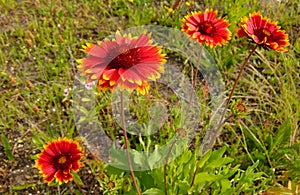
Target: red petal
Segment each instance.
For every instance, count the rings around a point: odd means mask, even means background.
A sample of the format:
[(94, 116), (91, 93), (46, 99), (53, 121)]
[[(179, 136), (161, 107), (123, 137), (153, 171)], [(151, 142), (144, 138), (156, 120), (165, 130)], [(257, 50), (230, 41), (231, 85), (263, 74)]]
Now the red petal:
[(102, 64), (106, 62), (101, 58), (93, 56), (90, 56), (88, 57), (84, 59), (83, 59), (82, 63), (83, 65), (83, 69), (86, 70), (99, 64)]
[(105, 70), (103, 73), (102, 79), (103, 78), (105, 80), (114, 80), (116, 81), (118, 73), (117, 69), (107, 69), (109, 70)]
[(150, 36), (143, 33), (141, 36), (134, 40), (132, 44), (131, 45), (132, 47), (136, 46), (139, 47), (147, 45), (150, 39)]
[(43, 166), (42, 169), (43, 174), (49, 176), (50, 175), (54, 175), (56, 171), (56, 169), (52, 166), (54, 165), (45, 165), (47, 166)]
[(73, 177), (72, 176), (69, 171), (70, 170), (58, 170), (55, 175), (55, 178), (59, 179), (57, 180), (61, 182), (64, 181), (68, 181), (72, 180)]
[(77, 161), (73, 163), (72, 164), (72, 169), (73, 171), (77, 171), (81, 166), (81, 164)]
[(107, 56), (107, 52), (104, 48), (99, 46), (96, 46), (94, 47), (87, 53), (93, 56), (101, 58), (105, 58)]
[(132, 83), (138, 83), (136, 84), (141, 85), (142, 83), (142, 78), (135, 72), (133, 68), (129, 69), (128, 69), (121, 75), (122, 81), (125, 81), (126, 80)]
[(55, 143), (54, 142), (50, 144), (45, 148), (44, 153), (45, 151), (48, 155), (53, 156), (57, 156), (55, 155), (59, 154), (59, 150), (58, 152), (55, 146)]
[(45, 181), (49, 183), (53, 181), (55, 174), (55, 173), (51, 175), (47, 175), (44, 179)]

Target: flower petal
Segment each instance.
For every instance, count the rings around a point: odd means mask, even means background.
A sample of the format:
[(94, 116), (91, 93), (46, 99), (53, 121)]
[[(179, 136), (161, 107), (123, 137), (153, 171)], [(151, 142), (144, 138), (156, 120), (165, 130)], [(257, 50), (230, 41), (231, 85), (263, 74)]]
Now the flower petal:
[(66, 182), (72, 179), (72, 175), (70, 173), (71, 170), (77, 171), (81, 166), (80, 162), (79, 162), (82, 157), (83, 152), (76, 141), (70, 140), (65, 138), (63, 139), (53, 140), (49, 143), (38, 157), (36, 161), (36, 168), (38, 168), (42, 174), (44, 178), (45, 182), (51, 183), (55, 177), (59, 182)]
[(221, 46), (227, 43), (227, 41), (231, 39), (231, 33), (227, 27), (229, 26), (229, 25), (225, 19), (221, 18), (217, 18), (217, 11), (209, 10), (205, 10), (205, 12), (204, 13), (200, 12), (196, 12), (191, 14), (192, 15), (187, 15), (183, 21), (182, 27), (182, 31), (186, 32), (186, 33), (201, 44), (205, 43), (207, 45), (213, 47), (217, 46)]
[(251, 14), (249, 14), (249, 18), (246, 17), (246, 16), (241, 19), (240, 29), (238, 31), (237, 35), (238, 37), (247, 36), (252, 39), (254, 43), (261, 45), (265, 48), (270, 48), (274, 50), (274, 51), (281, 52), (288, 51), (285, 47), (289, 45), (288, 34), (285, 34), (285, 31), (280, 30), (281, 27), (276, 25), (276, 23), (272, 23), (269, 18), (265, 18), (261, 16), (259, 12), (255, 12)]

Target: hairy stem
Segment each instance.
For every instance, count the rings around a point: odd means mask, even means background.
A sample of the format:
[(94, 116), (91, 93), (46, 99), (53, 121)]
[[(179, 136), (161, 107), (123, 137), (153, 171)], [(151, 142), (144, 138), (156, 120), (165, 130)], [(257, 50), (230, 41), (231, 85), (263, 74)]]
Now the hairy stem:
[(128, 142), (127, 132), (126, 129), (125, 120), (124, 103), (124, 95), (122, 91), (121, 94), (121, 111), (122, 123), (123, 135), (124, 133), (125, 148), (127, 157), (127, 161), (129, 166), (131, 177), (135, 188), (138, 195), (141, 195), (139, 188), (136, 181), (135, 176), (132, 165), (130, 157)]
[[(199, 68), (197, 67), (201, 65), (200, 60), (201, 62), (202, 50), (203, 46), (201, 46), (200, 49), (199, 54), (200, 52), (198, 59), (199, 65), (196, 65), (195, 74), (193, 76), (193, 81), (192, 85), (194, 90), (196, 90), (196, 84)], [(189, 102), (186, 113), (186, 118), (185, 118), (183, 123), (181, 124), (184, 125), (186, 121), (186, 120), (188, 117), (189, 112), (191, 108), (192, 100), (194, 98), (194, 94), (192, 91), (188, 104)], [(192, 67), (192, 70), (194, 70), (194, 67)], [(196, 94), (196, 91), (195, 92)]]
[(58, 195), (61, 195), (60, 189), (60, 185), (59, 183), (57, 187), (58, 193)]
[[(216, 138), (219, 133), (220, 130), (223, 125), (228, 119), (232, 117), (232, 115), (223, 121), (224, 118), (227, 110), (229, 106), (231, 99), (235, 90), (239, 80), (250, 58), (254, 53), (258, 45), (256, 45), (251, 51), (245, 60), (234, 83), (234, 85), (227, 100), (225, 107), (223, 111), (217, 127), (215, 132), (214, 133), (212, 138), (210, 139), (208, 144), (204, 146), (201, 154), (203, 154), (213, 145)], [(192, 181), (190, 185), (190, 189), (193, 186), (196, 175), (200, 167), (199, 168), (199, 164), (194, 171)]]
[(191, 182), (190, 187), (191, 189), (193, 185), (195, 180), (196, 175), (200, 167), (201, 166), (197, 166), (193, 174), (192, 182)]
[(239, 80), (250, 58), (254, 53), (258, 45), (256, 45), (251, 51), (245, 60), (234, 83), (234, 85), (227, 100), (225, 107), (222, 113), (221, 118), (219, 121), (218, 125), (212, 137), (207, 145), (203, 147), (203, 149), (202, 154), (206, 152), (214, 143), (218, 135), (220, 130), (224, 123), (223, 120), (225, 116), (226, 112), (228, 108), (234, 92), (237, 86)]

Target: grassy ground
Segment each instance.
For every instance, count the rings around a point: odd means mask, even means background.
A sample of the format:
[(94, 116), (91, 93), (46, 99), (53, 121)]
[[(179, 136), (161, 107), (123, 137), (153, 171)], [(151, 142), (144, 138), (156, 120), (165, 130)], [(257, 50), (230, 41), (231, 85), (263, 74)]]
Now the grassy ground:
[[(235, 101), (242, 99), (247, 107), (248, 114), (236, 117), (228, 121), (216, 143), (216, 148), (227, 146), (226, 155), (235, 159), (233, 164), (241, 164), (241, 168), (246, 169), (259, 159), (260, 165), (255, 169), (264, 173), (262, 177), (266, 179), (260, 189), (275, 194), (285, 193), (294, 194), (300, 190), (300, 155), (299, 127), (300, 109), (300, 67), (299, 63), (300, 47), (299, 4), (298, 0), (282, 1), (243, 1), (243, 3), (234, 1), (206, 1), (199, 3), (191, 1), (187, 5), (184, 1), (174, 13), (166, 19), (169, 14), (168, 9), (175, 3), (166, 1), (136, 0), (132, 2), (125, 0), (99, 1), (46, 1), (42, 0), (24, 1), (0, 0), (0, 109), (0, 133), (2, 137), (0, 148), (0, 193), (14, 194), (45, 193), (51, 194), (56, 188), (43, 183), (34, 164), (34, 157), (51, 137), (65, 136), (77, 137), (71, 109), (71, 96), (64, 97), (64, 89), (72, 87), (77, 64), (75, 60), (84, 56), (80, 49), (84, 43), (103, 39), (116, 31), (135, 26), (150, 24), (180, 28), (181, 18), (190, 11), (208, 8), (218, 9), (219, 13), (231, 21), (230, 30), (234, 31), (241, 17), (253, 11), (259, 11), (278, 23), (289, 35), (291, 44), (287, 53), (276, 53), (272, 51), (258, 50), (252, 58), (244, 73), (234, 96)], [(239, 65), (248, 54), (247, 47), (240, 44), (240, 40), (234, 37), (227, 46), (209, 51), (216, 61), (222, 73), (227, 89), (231, 89)], [(99, 181), (102, 165), (95, 165), (91, 154), (86, 149), (85, 167), (78, 173), (84, 185), (69, 183), (64, 185), (64, 193), (91, 193), (100, 194), (104, 184)], [(115, 132), (115, 127), (111, 126), (108, 132)], [(199, 85), (200, 94), (204, 87)], [(8, 147), (12, 151), (10, 156)]]

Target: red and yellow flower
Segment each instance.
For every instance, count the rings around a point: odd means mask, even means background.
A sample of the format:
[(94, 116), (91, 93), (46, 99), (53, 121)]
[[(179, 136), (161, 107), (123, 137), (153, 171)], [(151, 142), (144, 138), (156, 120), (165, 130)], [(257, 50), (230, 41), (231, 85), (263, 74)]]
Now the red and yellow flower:
[(239, 37), (248, 37), (252, 39), (256, 44), (260, 45), (266, 49), (266, 48), (270, 48), (278, 52), (284, 52), (288, 50), (285, 47), (289, 45), (288, 34), (286, 34), (284, 30), (280, 30), (281, 26), (277, 26), (277, 22), (271, 22), (269, 18), (263, 17), (261, 16), (260, 12), (255, 12), (251, 14), (249, 14), (249, 18), (245, 16), (241, 20), (240, 28), (239, 29), (237, 35)]
[(110, 40), (106, 39), (102, 42), (98, 42), (98, 45), (89, 43), (84, 46), (84, 52), (89, 55), (85, 58), (77, 60), (80, 64), (78, 67), (83, 74), (88, 77), (87, 83), (98, 79), (98, 88), (104, 90), (109, 89), (113, 90), (117, 86), (121, 91), (125, 89), (130, 92), (135, 89), (142, 94), (148, 93), (150, 86), (148, 79), (156, 81), (164, 71), (163, 63), (166, 63), (165, 54), (162, 54), (162, 48), (157, 46), (152, 45), (151, 36), (150, 34), (143, 33), (138, 37), (132, 37), (126, 34), (122, 36), (118, 31), (115, 40)]
[(71, 171), (78, 171), (82, 164), (79, 162), (83, 155), (83, 151), (79, 146), (78, 142), (65, 138), (61, 139), (61, 138), (57, 140), (53, 140), (47, 144), (41, 154), (38, 155), (38, 159), (36, 161), (36, 168), (38, 168), (40, 172), (43, 176), (45, 182), (51, 183), (55, 177), (59, 183), (71, 181), (73, 178)]
[(201, 11), (197, 12), (193, 12), (185, 17), (183, 20), (182, 31), (186, 32), (187, 34), (197, 41), (202, 44), (204, 43), (209, 46), (212, 47), (221, 46), (227, 43), (227, 41), (231, 39), (231, 33), (229, 29), (228, 28), (229, 25), (225, 19), (221, 17), (217, 18), (217, 11), (209, 10), (207, 9), (203, 14)]

